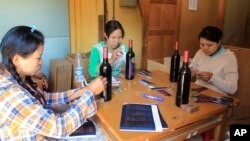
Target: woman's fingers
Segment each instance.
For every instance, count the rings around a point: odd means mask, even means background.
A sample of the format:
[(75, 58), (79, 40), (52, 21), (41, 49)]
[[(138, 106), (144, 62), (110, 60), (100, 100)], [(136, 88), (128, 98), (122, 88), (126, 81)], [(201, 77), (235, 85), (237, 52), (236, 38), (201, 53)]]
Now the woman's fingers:
[(200, 72), (197, 74), (200, 78), (201, 79), (205, 81), (209, 81), (211, 78), (213, 74), (214, 73), (208, 72)]
[(123, 55), (123, 51), (119, 48), (114, 50), (113, 49), (112, 55), (115, 60), (122, 56)]
[(89, 88), (93, 93), (94, 94), (96, 95), (101, 93), (104, 89), (105, 87), (106, 79), (100, 76), (101, 77), (98, 77), (90, 82), (88, 86)]

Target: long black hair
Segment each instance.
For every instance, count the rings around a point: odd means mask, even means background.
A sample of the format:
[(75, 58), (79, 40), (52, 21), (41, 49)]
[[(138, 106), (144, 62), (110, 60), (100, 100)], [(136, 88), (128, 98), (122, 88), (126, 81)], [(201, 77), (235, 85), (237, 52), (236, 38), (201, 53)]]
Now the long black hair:
[[(25, 58), (27, 57), (37, 50), (40, 44), (44, 45), (44, 37), (42, 33), (34, 28), (35, 27), (21, 26), (15, 26), (8, 31), (3, 38), (1, 42), (0, 47), (2, 55), (2, 65), (10, 72), (12, 76), (18, 83), (20, 85), (27, 90), (37, 99), (41, 102), (41, 98), (45, 101), (43, 96), (41, 94), (37, 89), (37, 85), (32, 80), (30, 76), (26, 76), (24, 81), (22, 81), (19, 75), (16, 70), (16, 68), (12, 62), (12, 58), (17, 54)], [(26, 84), (28, 83), (32, 88), (32, 89)]]
[(125, 33), (123, 28), (119, 21), (115, 20), (111, 20), (107, 22), (105, 26), (105, 29), (104, 30), (108, 38), (109, 38), (110, 34), (114, 31), (118, 29), (120, 29), (122, 33), (122, 39), (125, 35)]

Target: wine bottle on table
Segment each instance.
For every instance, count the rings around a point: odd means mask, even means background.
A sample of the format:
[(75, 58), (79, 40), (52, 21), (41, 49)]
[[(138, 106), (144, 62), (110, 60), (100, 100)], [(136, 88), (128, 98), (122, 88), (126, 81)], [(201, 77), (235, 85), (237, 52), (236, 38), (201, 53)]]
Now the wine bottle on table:
[(180, 107), (182, 103), (183, 104), (188, 104), (189, 98), (190, 87), (191, 79), (191, 71), (188, 65), (188, 59), (189, 59), (188, 55), (188, 51), (185, 51), (184, 54), (184, 59), (182, 68), (181, 68), (179, 73), (177, 85), (176, 102), (176, 106)]
[(170, 74), (170, 81), (173, 82), (177, 82), (178, 78), (180, 63), (180, 55), (178, 50), (179, 46), (178, 42), (176, 42), (175, 45), (175, 49), (173, 54), (171, 58)]
[(102, 91), (101, 95), (104, 99), (105, 103), (106, 101), (110, 101), (112, 96), (112, 68), (108, 61), (108, 49), (109, 48), (105, 47), (103, 49), (103, 61), (100, 67), (100, 75), (104, 77), (106, 77), (107, 81), (107, 85), (103, 92)]
[(130, 38), (129, 43), (128, 45), (129, 49), (126, 55), (126, 62), (125, 73), (125, 77), (127, 80), (131, 80), (134, 79), (135, 71), (135, 55), (132, 48), (133, 48), (133, 39), (132, 41)]

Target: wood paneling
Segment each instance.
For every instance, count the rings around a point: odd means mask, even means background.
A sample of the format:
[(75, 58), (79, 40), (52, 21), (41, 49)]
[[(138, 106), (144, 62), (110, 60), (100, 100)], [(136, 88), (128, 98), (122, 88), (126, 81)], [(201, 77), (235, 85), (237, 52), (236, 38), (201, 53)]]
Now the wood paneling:
[(146, 69), (147, 65), (147, 61), (145, 60), (152, 59), (158, 59), (163, 58), (172, 54), (174, 44), (178, 37), (179, 26), (179, 5), (180, 5), (177, 0), (144, 0), (139, 2), (142, 4), (143, 10), (143, 37), (142, 58), (142, 69)]
[(184, 50), (188, 50), (190, 54), (191, 57), (193, 57), (199, 48), (199, 42), (198, 35), (202, 29), (204, 27), (209, 25), (222, 27), (221, 23), (222, 24), (224, 20), (223, 18), (224, 11), (223, 11), (225, 4), (224, 0), (206, 0), (198, 1), (198, 3), (197, 10), (189, 10), (188, 5), (188, 0), (183, 0), (181, 4), (181, 10), (180, 29), (180, 33), (179, 37), (180, 43), (180, 52), (182, 55)]
[(239, 77), (238, 84), (238, 89), (235, 95), (234, 96), (240, 100), (240, 104), (234, 108), (232, 117), (238, 120), (246, 118), (250, 119), (250, 101), (249, 103), (250, 97), (250, 91), (249, 87), (250, 77), (250, 61), (247, 60), (250, 60), (250, 49), (248, 49), (232, 46), (224, 46), (234, 52), (237, 58), (238, 66)]

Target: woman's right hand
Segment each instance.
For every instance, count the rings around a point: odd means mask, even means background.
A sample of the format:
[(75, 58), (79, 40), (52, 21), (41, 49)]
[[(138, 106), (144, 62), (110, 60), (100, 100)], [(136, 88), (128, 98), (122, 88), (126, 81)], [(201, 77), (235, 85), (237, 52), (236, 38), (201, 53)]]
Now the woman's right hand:
[(117, 49), (116, 49), (112, 51), (112, 55), (110, 59), (109, 60), (110, 65), (111, 64), (116, 61), (116, 60), (122, 56), (123, 56), (123, 53), (121, 49), (119, 48)]
[(198, 70), (196, 68), (192, 67), (190, 67), (192, 77), (196, 76), (198, 72)]
[(98, 77), (93, 80), (86, 86), (94, 95), (98, 95), (99, 94), (103, 91), (107, 84), (107, 79), (104, 77), (100, 76)]

